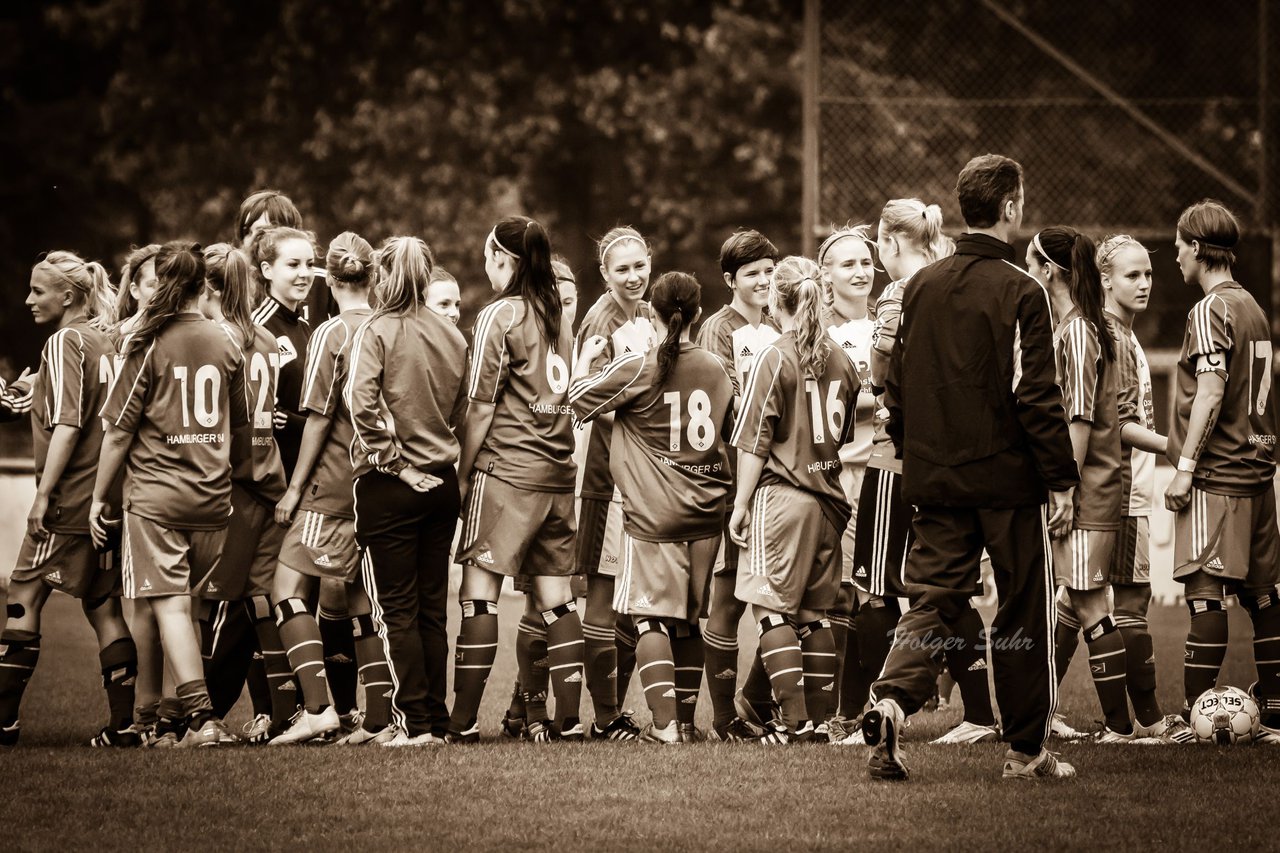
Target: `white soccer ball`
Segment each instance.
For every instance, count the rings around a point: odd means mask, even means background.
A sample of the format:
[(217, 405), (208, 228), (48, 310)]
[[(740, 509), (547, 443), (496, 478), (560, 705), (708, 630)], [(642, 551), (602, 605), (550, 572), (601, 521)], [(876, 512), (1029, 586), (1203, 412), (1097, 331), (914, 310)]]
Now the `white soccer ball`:
[(1198, 742), (1224, 746), (1252, 741), (1259, 730), (1260, 716), (1258, 705), (1252, 696), (1237, 687), (1230, 686), (1214, 688), (1204, 692), (1190, 708), (1190, 725)]

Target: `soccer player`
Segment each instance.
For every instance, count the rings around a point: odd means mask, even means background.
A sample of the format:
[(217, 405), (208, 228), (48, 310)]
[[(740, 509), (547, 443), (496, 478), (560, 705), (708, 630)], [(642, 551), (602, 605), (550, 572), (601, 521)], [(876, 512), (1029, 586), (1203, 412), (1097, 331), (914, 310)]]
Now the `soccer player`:
[(359, 580), (359, 560), (355, 537), (350, 449), (352, 436), (351, 419), (341, 400), (341, 388), (346, 379), (351, 340), (359, 326), (372, 314), (368, 294), (376, 270), (372, 246), (360, 236), (346, 231), (330, 242), (325, 260), (328, 282), (341, 313), (320, 326), (310, 340), (301, 403), (309, 413), (297, 464), (287, 489), (275, 509), (275, 521), (288, 527), (280, 553), (272, 594), (279, 631), (303, 695), (303, 712), (290, 728), (270, 741), (274, 745), (305, 742), (337, 731), (341, 724), (337, 711), (332, 707), (319, 626), (309, 604), (321, 579), (341, 580), (347, 590), (347, 611), (356, 628), (355, 650), (367, 703), (359, 725), (340, 741), (346, 745), (381, 744), (397, 735), (390, 723), (392, 683), (385, 650), (375, 630), (369, 601)]
[(160, 244), (149, 244), (130, 251), (121, 270), (120, 284), (116, 297), (112, 335), (117, 342), (128, 334), (140, 318), (142, 309), (154, 291), (156, 283), (155, 268), (155, 257), (160, 248)]
[[(584, 428), (576, 455), (580, 470), (578, 533), (576, 549), (577, 572), (587, 576), (587, 594), (583, 625), (586, 683), (596, 717), (589, 732), (592, 738), (632, 740), (639, 736), (639, 728), (622, 709), (634, 664), (635, 634), (631, 619), (618, 619), (613, 607), (615, 578), (621, 563), (621, 508), (610, 467), (611, 415), (604, 415)], [(634, 227), (622, 226), (609, 230), (599, 242), (598, 258), (606, 290), (587, 312), (577, 336), (577, 348), (594, 335), (604, 337), (610, 343), (591, 366), (592, 371), (626, 352), (646, 353), (656, 342), (649, 304), (643, 298), (649, 283), (652, 260), (648, 243)]]
[(393, 237), (384, 243), (377, 256), (380, 276), (374, 313), (357, 331), (350, 346), (350, 364), (343, 398), (353, 424), (354, 506), (356, 544), (362, 551), (361, 578), (372, 605), (373, 627), (390, 662), (393, 687), (391, 718), (399, 730), (383, 747), (442, 745), (448, 717), (445, 706), (448, 648), (445, 626), (449, 557), (460, 505), (456, 468), (466, 400), (466, 341), (454, 325), (425, 308), (425, 295), (434, 261), (428, 246), (417, 237)]
[(903, 461), (902, 500), (917, 507), (912, 521), (915, 538), (903, 575), (913, 603), (899, 622), (895, 644), (871, 693), (876, 703), (863, 716), (864, 739), (874, 747), (867, 764), (872, 779), (906, 779), (909, 773), (899, 744), (906, 716), (921, 708), (936, 686), (935, 641), (963, 612), (978, 581), (983, 548), (990, 554), (1000, 600), (993, 626), (992, 657), (1004, 738), (1007, 743), (1004, 776), (1038, 778), (1073, 775), (1075, 770), (1042, 748), (1055, 707), (1053, 576), (1047, 536), (1070, 527), (1073, 489), (1078, 477), (1054, 371), (1051, 315), (1043, 287), (1013, 264), (1012, 238), (1022, 223), (1024, 196), (1021, 165), (1005, 156), (984, 155), (968, 161), (955, 187), (968, 232), (958, 240), (955, 254), (917, 271), (906, 289), (898, 332), (885, 381), (886, 428)]
[(214, 568), (224, 545), (231, 501), (232, 431), (249, 423), (246, 404), (244, 359), (241, 348), (226, 329), (203, 318), (198, 309), (205, 282), (205, 263), (197, 245), (178, 242), (164, 244), (156, 257), (157, 288), (124, 348), (124, 360), (101, 414), (108, 424), (99, 460), (88, 521), (96, 543), (106, 541), (109, 491), (122, 465), (127, 465), (124, 499), (122, 563), (125, 596), (146, 601), (158, 624), (167, 668), (173, 678), (187, 728), (181, 747), (213, 746), (232, 737), (214, 711), (205, 682), (198, 636), (192, 625), (192, 592)]
[[(137, 672), (137, 654), (120, 606), (121, 581), (115, 545), (97, 549), (89, 534), (89, 505), (103, 432), (98, 413), (113, 376), (113, 348), (104, 330), (109, 327), (114, 297), (106, 271), (97, 262), (86, 262), (70, 252), (53, 251), (33, 266), (26, 304), (38, 325), (54, 328), (42, 351), (39, 368), (30, 387), (32, 430), (37, 486), (18, 560), (8, 585), (7, 616), (0, 638), (0, 746), (15, 745), (20, 734), (19, 709), (24, 690), (36, 666), (40, 650), (41, 613), (51, 591), (58, 588), (79, 599), (85, 615), (97, 636), (102, 676), (110, 712), (108, 724), (91, 741), (92, 746), (138, 746), (142, 741), (133, 727), (134, 678)], [(21, 409), (24, 379), (18, 383), (12, 409)]]
[(1175, 513), (1174, 578), (1182, 582), (1191, 618), (1185, 653), (1184, 684), (1187, 706), (1215, 684), (1228, 644), (1228, 624), (1223, 605), (1226, 594), (1233, 593), (1252, 618), (1257, 681), (1251, 688), (1262, 713), (1258, 742), (1280, 746), (1280, 598), (1276, 586), (1280, 569), (1280, 536), (1277, 532), (1274, 486), (1277, 419), (1269, 398), (1273, 375), (1273, 348), (1266, 314), (1231, 274), (1240, 227), (1231, 212), (1217, 201), (1204, 200), (1187, 208), (1178, 220), (1176, 242), (1178, 266), (1186, 283), (1200, 288), (1205, 295), (1190, 311), (1178, 368), (1176, 399), (1167, 455), (1177, 470), (1164, 495), (1166, 507)]
[[(595, 373), (575, 380), (569, 396), (578, 417), (586, 422), (610, 410), (615, 413), (615, 454), (612, 461), (624, 508), (624, 558), (615, 601), (619, 613), (631, 616), (638, 627), (637, 665), (652, 719), (640, 739), (667, 745), (697, 740), (694, 718), (705, 658), (699, 620), (705, 609), (712, 570), (719, 548), (731, 475), (723, 438), (731, 413), (733, 386), (727, 363), (691, 342), (691, 329), (700, 312), (700, 288), (694, 276), (671, 271), (661, 276), (650, 291), (660, 345), (647, 354), (625, 353)], [(583, 366), (590, 365), (609, 343), (598, 335), (586, 341), (578, 357)]]
[(1154, 455), (1167, 453), (1167, 437), (1155, 432), (1151, 375), (1146, 356), (1132, 328), (1135, 315), (1146, 310), (1152, 287), (1152, 269), (1147, 249), (1129, 235), (1110, 235), (1097, 246), (1097, 263), (1106, 300), (1105, 311), (1116, 338), (1121, 381), (1132, 390), (1120, 395), (1127, 403), (1121, 411), (1122, 473), (1121, 527), (1110, 570), (1115, 619), (1125, 644), (1128, 695), (1134, 711), (1135, 736), (1165, 743), (1189, 743), (1195, 739), (1186, 722), (1178, 715), (1162, 715), (1157, 697), (1155, 658), (1147, 617), (1151, 597), (1149, 541), (1149, 523), (1154, 491)]
[[(774, 245), (758, 231), (746, 230), (733, 233), (721, 247), (719, 260), (724, 281), (732, 293), (731, 302), (704, 320), (698, 332), (698, 344), (733, 367), (737, 390), (745, 386), (747, 372), (762, 348), (778, 339), (780, 332), (768, 314), (768, 292), (779, 253)], [(733, 742), (755, 740), (762, 729), (741, 719), (734, 706), (739, 655), (738, 627), (747, 606), (734, 595), (739, 558), (737, 545), (725, 534), (711, 582), (709, 613), (704, 634), (706, 679), (713, 712), (712, 731), (719, 740)], [(744, 688), (744, 700), (758, 718), (769, 715), (764, 709), (773, 702), (766, 673), (753, 671), (753, 689)], [(730, 506), (726, 506), (725, 529), (727, 533)], [(737, 455), (730, 455), (731, 472)]]
[(441, 266), (433, 268), (430, 282), (428, 286), (426, 301), (427, 307), (435, 313), (446, 318), (456, 326), (460, 318), (462, 302), (458, 283), (455, 277)]
[[(1121, 380), (1116, 358), (1116, 344), (1103, 312), (1104, 296), (1095, 258), (1096, 249), (1091, 239), (1069, 227), (1050, 227), (1035, 235), (1027, 249), (1027, 269), (1047, 290), (1057, 323), (1054, 338), (1057, 373), (1072, 439), (1073, 455), (1082, 480), (1075, 496), (1075, 514), (1069, 534), (1054, 542), (1053, 556), (1056, 583), (1065, 591), (1059, 596), (1056, 661), (1058, 682), (1064, 678), (1081, 626), (1088, 644), (1090, 669), (1105, 718), (1104, 727), (1097, 737), (1100, 743), (1132, 742), (1133, 732), (1126, 691), (1127, 669), (1124, 641), (1113, 614), (1109, 593), (1109, 578), (1122, 507), (1122, 460), (1119, 421)], [(1130, 395), (1135, 391), (1131, 385), (1123, 390)]]
[[(454, 674), (455, 698), (448, 735), (451, 742), (473, 743), (479, 740), (477, 713), (498, 644), (497, 601), (504, 575), (528, 577), (546, 629), (548, 668), (534, 668), (526, 643), (518, 644), (517, 655), (530, 739), (540, 743), (562, 738), (580, 740), (584, 736), (579, 720), (583, 661), (582, 628), (568, 580), (574, 571), (573, 429), (568, 396), (573, 335), (563, 319), (548, 235), (537, 220), (515, 215), (498, 221), (484, 244), (485, 270), (497, 297), (476, 320), (468, 386), (470, 402), (458, 468), (468, 475), (458, 560), (464, 567), (459, 597), (463, 615), (457, 642)], [(555, 697), (555, 723), (550, 720), (546, 707), (548, 680)]]
[(851, 513), (839, 481), (839, 449), (851, 432), (860, 379), (851, 361), (836, 354), (823, 326), (821, 270), (812, 260), (793, 256), (780, 261), (774, 271), (769, 298), (770, 313), (780, 325), (783, 336), (761, 350), (751, 368), (732, 442), (739, 451), (737, 486), (730, 526), (730, 535), (745, 551), (738, 567), (736, 597), (751, 605), (760, 631), (760, 656), (781, 707), (781, 720), (771, 722), (762, 743), (786, 744), (812, 737), (813, 721), (824, 720), (834, 679), (834, 643), (826, 614), (834, 603), (840, 583), (840, 539)]

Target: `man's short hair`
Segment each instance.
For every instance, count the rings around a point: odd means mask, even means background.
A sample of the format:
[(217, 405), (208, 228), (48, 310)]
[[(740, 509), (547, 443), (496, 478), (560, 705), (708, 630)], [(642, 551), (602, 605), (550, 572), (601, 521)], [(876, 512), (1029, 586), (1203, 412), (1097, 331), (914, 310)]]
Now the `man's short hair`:
[(1000, 221), (1001, 210), (1006, 200), (1017, 195), (1022, 184), (1023, 172), (1021, 165), (1016, 161), (1000, 155), (986, 154), (974, 158), (967, 163), (960, 173), (956, 185), (956, 190), (962, 215), (967, 225), (972, 228), (990, 228)]

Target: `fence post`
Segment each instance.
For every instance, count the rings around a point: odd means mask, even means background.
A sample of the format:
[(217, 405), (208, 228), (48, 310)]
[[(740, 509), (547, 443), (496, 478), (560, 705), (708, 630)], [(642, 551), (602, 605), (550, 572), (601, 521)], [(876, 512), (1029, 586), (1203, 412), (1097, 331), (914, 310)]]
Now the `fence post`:
[(819, 143), (819, 124), (821, 8), (821, 0), (805, 0), (803, 27), (803, 87), (802, 91), (803, 133), (803, 161), (801, 226), (802, 234), (802, 255), (813, 258), (816, 249), (816, 226), (820, 194)]

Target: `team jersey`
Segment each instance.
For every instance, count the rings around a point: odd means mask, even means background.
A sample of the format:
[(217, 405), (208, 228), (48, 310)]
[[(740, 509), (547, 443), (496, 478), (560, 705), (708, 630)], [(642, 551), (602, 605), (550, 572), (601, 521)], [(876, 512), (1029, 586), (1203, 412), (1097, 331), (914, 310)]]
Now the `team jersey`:
[(276, 340), (279, 354), (279, 371), (277, 383), (277, 398), (273, 403), (286, 415), (286, 424), (276, 431), (277, 444), (281, 457), (286, 479), (291, 477), (296, 462), (306, 418), (299, 406), (303, 381), (304, 361), (310, 335), (310, 326), (301, 314), (288, 308), (268, 294), (252, 315), (254, 323), (263, 328)]
[(89, 512), (103, 434), (102, 422), (97, 416), (106, 397), (113, 376), (114, 350), (107, 334), (82, 320), (57, 330), (46, 342), (32, 388), (31, 419), (37, 483), (42, 479), (54, 428), (59, 425), (73, 426), (81, 430), (70, 457), (50, 496), (46, 517), (46, 528), (57, 533), (87, 533)]
[(455, 325), (422, 307), (399, 314), (374, 315), (357, 329), (350, 346), (350, 365), (343, 395), (354, 428), (351, 455), (354, 479), (372, 470), (396, 476), (409, 464), (425, 472), (456, 464), (460, 450), (456, 432), (462, 425), (467, 401), (467, 344)]
[[(630, 352), (644, 354), (657, 343), (656, 334), (651, 318), (652, 312), (649, 303), (640, 301), (634, 318), (628, 319), (621, 307), (607, 290), (587, 312), (579, 328), (574, 351), (579, 351), (583, 342), (598, 334), (609, 342), (604, 351), (590, 367), (593, 372), (622, 354)], [(609, 464), (612, 424), (608, 419), (595, 421), (585, 427), (581, 439), (579, 496), (584, 498), (609, 500), (614, 497), (615, 487)]]
[(684, 342), (672, 373), (661, 386), (657, 384), (658, 352), (622, 354), (598, 372), (574, 382), (569, 396), (578, 418), (588, 422), (606, 412), (615, 411), (612, 471), (623, 500), (624, 529), (636, 539), (659, 542), (684, 542), (718, 535), (722, 530), (727, 495), (731, 482), (728, 453), (722, 440), (733, 402), (733, 382), (726, 363), (696, 344)]
[[(1190, 311), (1179, 364), (1176, 397), (1176, 417), (1172, 419), (1168, 454), (1171, 462), (1192, 454), (1193, 448), (1183, 448), (1200, 370), (1212, 370), (1222, 376), (1226, 383), (1218, 419), (1198, 459), (1193, 479), (1194, 485), (1212, 494), (1248, 496), (1264, 492), (1275, 475), (1274, 453), (1277, 433), (1276, 413), (1269, 400), (1273, 373), (1272, 346), (1267, 318), (1252, 296), (1237, 282), (1225, 282), (1216, 286)], [(1212, 363), (1201, 364), (1202, 357), (1216, 355)]]
[(245, 389), (244, 360), (239, 344), (219, 325), (191, 312), (176, 315), (146, 347), (126, 354), (101, 415), (108, 423), (136, 436), (128, 454), (123, 509), (173, 529), (218, 529), (226, 526), (231, 509), (231, 431), (250, 422)]
[[(1121, 390), (1119, 406), (1121, 428), (1126, 423), (1135, 423), (1149, 430), (1155, 430), (1154, 409), (1150, 369), (1144, 352), (1132, 330), (1117, 317), (1108, 312), (1107, 318), (1115, 337), (1117, 358), (1116, 362), (1119, 367)], [(1150, 516), (1153, 504), (1155, 463), (1155, 454), (1122, 443), (1122, 514), (1127, 517)]]
[(309, 343), (300, 409), (329, 417), (331, 426), (327, 437), (300, 498), (298, 509), (346, 519), (354, 519), (353, 467), (351, 454), (353, 433), (350, 415), (342, 399), (341, 391), (347, 375), (351, 341), (356, 331), (371, 315), (371, 309), (366, 307), (347, 310), (327, 321), (316, 330)]
[(518, 488), (546, 492), (573, 492), (577, 473), (573, 457), (574, 442), (572, 412), (568, 395), (573, 347), (572, 334), (567, 324), (561, 323), (560, 338), (553, 348), (543, 338), (541, 325), (522, 297), (499, 298), (480, 312), (473, 331), (473, 346), (467, 392), (471, 401), (495, 405), (493, 420), (477, 456), (475, 468)]
[(697, 344), (733, 367), (739, 389), (745, 386), (747, 372), (756, 355), (763, 347), (777, 340), (781, 333), (774, 322), (767, 314), (763, 315), (760, 324), (754, 326), (731, 305), (726, 305), (703, 322), (697, 336)]
[[(890, 358), (896, 340), (902, 312), (902, 304), (908, 279), (891, 282), (884, 290), (876, 303), (874, 330), (872, 334), (869, 362), (870, 368), (870, 383), (873, 388), (883, 388)], [(888, 413), (884, 406), (884, 395), (882, 391), (874, 397), (873, 413), (871, 418), (872, 426), (871, 450), (867, 465), (874, 468), (902, 473), (902, 460), (896, 457), (896, 450), (886, 429)]]
[(854, 430), (850, 442), (840, 448), (840, 458), (844, 464), (853, 467), (865, 467), (871, 454), (874, 430), (872, 419), (875, 407), (871, 387), (871, 376), (870, 363), (875, 322), (870, 315), (859, 319), (847, 320), (832, 307), (823, 312), (823, 324), (830, 336), (853, 364), (860, 380), (860, 405), (855, 409)]
[[(246, 378), (244, 390), (246, 396), (245, 405), (250, 414), (249, 423), (232, 431), (232, 481), (262, 504), (272, 507), (283, 497), (286, 486), (282, 464), (273, 426), (273, 414), (279, 370), (279, 354), (276, 342), (263, 328), (254, 326), (255, 336), (249, 347), (243, 351)], [(243, 342), (242, 332), (235, 326), (223, 323), (227, 332), (238, 344)]]
[(816, 380), (807, 378), (799, 361), (793, 333), (788, 332), (761, 351), (750, 370), (748, 384), (742, 395), (742, 407), (730, 442), (739, 450), (767, 458), (759, 485), (780, 482), (815, 493), (835, 528), (843, 531), (852, 512), (839, 482), (840, 465), (839, 450), (853, 432), (853, 420), (846, 415), (855, 408), (861, 380), (850, 359), (841, 357), (833, 345), (822, 376)]
[(1105, 367), (1096, 329), (1074, 308), (1059, 324), (1054, 333), (1054, 345), (1057, 380), (1061, 390), (1067, 423), (1080, 420), (1090, 424), (1089, 440), (1075, 496), (1075, 527), (1080, 529), (1111, 530), (1120, 527), (1121, 499), (1121, 445), (1119, 431), (1118, 365), (1114, 363)]

